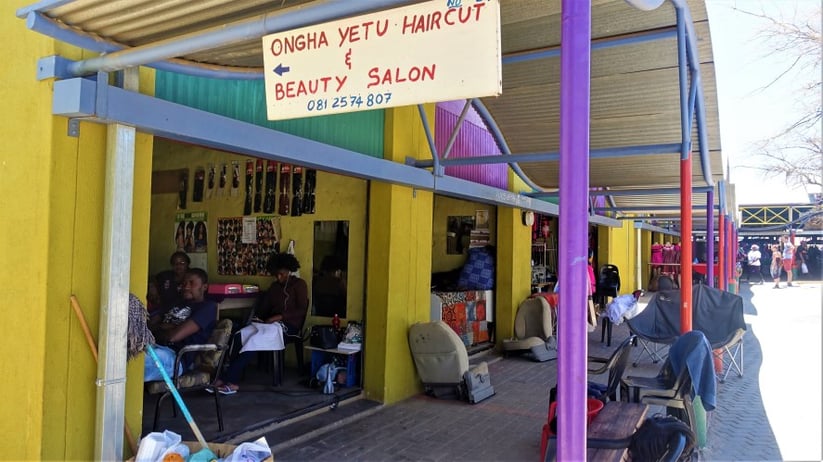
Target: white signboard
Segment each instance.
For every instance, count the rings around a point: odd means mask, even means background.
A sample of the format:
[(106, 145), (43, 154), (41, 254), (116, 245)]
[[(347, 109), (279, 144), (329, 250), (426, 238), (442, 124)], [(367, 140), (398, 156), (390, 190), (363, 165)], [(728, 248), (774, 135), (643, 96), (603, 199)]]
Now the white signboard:
[(495, 95), (501, 94), (500, 19), (499, 0), (436, 0), (404, 7), (266, 36), (262, 38), (268, 120), (278, 120)]

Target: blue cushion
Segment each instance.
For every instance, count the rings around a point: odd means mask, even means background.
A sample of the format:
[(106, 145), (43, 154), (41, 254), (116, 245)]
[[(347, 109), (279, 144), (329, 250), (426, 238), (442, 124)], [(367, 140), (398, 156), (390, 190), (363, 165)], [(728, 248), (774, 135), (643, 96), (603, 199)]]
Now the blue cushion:
[(463, 290), (488, 290), (493, 289), (494, 283), (494, 260), (491, 254), (484, 248), (469, 248), (467, 261), (462, 270), (458, 283), (458, 287)]

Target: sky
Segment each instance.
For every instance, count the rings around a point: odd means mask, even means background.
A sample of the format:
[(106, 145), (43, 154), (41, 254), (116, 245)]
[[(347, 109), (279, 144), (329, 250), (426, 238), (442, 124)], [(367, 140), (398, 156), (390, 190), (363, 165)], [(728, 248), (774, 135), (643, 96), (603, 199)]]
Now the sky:
[(808, 193), (802, 189), (791, 189), (780, 177), (764, 178), (761, 173), (740, 166), (757, 162), (751, 155), (752, 146), (761, 140), (778, 133), (803, 113), (800, 107), (800, 87), (802, 83), (821, 79), (813, 71), (791, 75), (764, 89), (773, 80), (786, 69), (794, 58), (786, 55), (767, 56), (770, 48), (756, 35), (768, 25), (766, 21), (740, 12), (735, 9), (760, 13), (789, 22), (809, 17), (809, 12), (816, 12), (816, 24), (820, 24), (820, 0), (706, 0), (717, 77), (718, 101), (720, 115), (721, 147), (730, 164), (730, 179), (735, 185), (738, 204), (808, 203)]

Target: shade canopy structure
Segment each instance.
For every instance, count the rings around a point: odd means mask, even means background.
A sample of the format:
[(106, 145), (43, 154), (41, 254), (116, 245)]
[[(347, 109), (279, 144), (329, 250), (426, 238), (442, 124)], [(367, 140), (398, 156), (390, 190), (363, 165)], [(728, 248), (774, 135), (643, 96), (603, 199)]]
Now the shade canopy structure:
[[(679, 156), (682, 151), (680, 89), (678, 77), (677, 22), (675, 6), (683, 6), (688, 13), (687, 30), (694, 45), (694, 71), (689, 74), (690, 83), (700, 82), (702, 108), (692, 115), (705, 117), (691, 124), (692, 182), (695, 188), (708, 188), (725, 178), (720, 142), (714, 66), (708, 18), (703, 0), (666, 2), (652, 11), (643, 11), (622, 0), (594, 0), (591, 12), (592, 44), (591, 69), (590, 186), (609, 198), (608, 207), (615, 213), (659, 217), (679, 217)], [(45, 0), (17, 11), (32, 29), (105, 55), (71, 64), (63, 72), (72, 76), (139, 65), (203, 76), (248, 79), (262, 78), (263, 59), (260, 38), (266, 34), (420, 2), (404, 0), (384, 0), (364, 2), (287, 0), (215, 0), (196, 2), (181, 0), (118, 0), (103, 2), (95, 0)], [(560, 83), (560, 1), (509, 0), (501, 2), (502, 96), (481, 99), (489, 123), (495, 126), (520, 168), (539, 191), (550, 194), (559, 189)], [(706, 194), (695, 193), (692, 201), (696, 218), (707, 214)], [(723, 194), (716, 194), (714, 207), (722, 207)]]
[[(329, 171), (414, 186), (469, 200), (554, 212), (540, 197), (566, 193), (585, 183), (583, 195), (607, 197), (605, 207), (591, 205), (588, 215), (604, 214), (600, 222), (619, 227), (621, 214), (643, 219), (685, 219), (684, 233), (691, 233), (693, 215), (712, 225), (715, 207), (723, 213), (734, 203), (732, 185), (727, 184), (720, 144), (716, 90), (709, 24), (703, 1), (672, 0), (651, 11), (641, 11), (623, 0), (502, 0), (501, 5), (502, 95), (472, 100), (473, 106), (494, 135), (503, 155), (479, 155), (467, 162), (479, 163), (509, 163), (531, 189), (511, 192), (445, 176), (431, 165), (407, 165), (371, 158), (259, 127), (253, 130), (236, 121), (188, 108), (180, 108), (131, 91), (107, 86), (106, 80), (80, 78), (142, 66), (180, 73), (224, 79), (260, 79), (263, 74), (262, 36), (273, 33), (420, 2), (404, 0), (202, 0), (44, 0), (16, 12), (32, 30), (101, 54), (81, 61), (40, 59), (39, 78), (59, 78), (54, 87), (56, 115), (96, 119), (179, 140), (251, 155), (322, 168), (317, 152), (326, 149), (337, 162)], [(573, 207), (569, 238), (560, 253), (561, 281), (569, 302), (576, 302), (573, 287), (583, 287), (585, 244), (586, 201), (577, 194), (564, 213)], [(585, 25), (586, 41), (576, 50), (586, 61), (562, 60), (561, 30), (579, 45), (578, 32), (569, 23)], [(569, 166), (586, 155), (590, 154), (574, 184), (561, 185), (561, 156)], [(586, 353), (583, 322), (564, 332), (572, 351)], [(202, 128), (215, 123), (237, 130), (197, 131), (186, 121), (198, 119)], [(572, 443), (566, 458), (575, 459), (583, 448), (584, 431)], [(585, 375), (585, 354), (568, 368)], [(573, 136), (563, 136), (571, 112), (578, 126), (572, 128)], [(581, 277), (573, 283), (564, 282), (563, 262), (569, 274)], [(584, 430), (582, 416), (577, 416), (574, 428)], [(434, 158), (432, 164), (446, 165), (453, 160)], [(579, 87), (576, 75), (585, 75), (586, 87)], [(59, 98), (75, 98), (69, 110)], [(268, 153), (273, 146), (292, 153)], [(691, 261), (684, 245), (685, 271)], [(585, 108), (568, 108), (578, 100)], [(584, 89), (569, 93), (570, 86)], [(570, 440), (561, 433), (561, 444)]]

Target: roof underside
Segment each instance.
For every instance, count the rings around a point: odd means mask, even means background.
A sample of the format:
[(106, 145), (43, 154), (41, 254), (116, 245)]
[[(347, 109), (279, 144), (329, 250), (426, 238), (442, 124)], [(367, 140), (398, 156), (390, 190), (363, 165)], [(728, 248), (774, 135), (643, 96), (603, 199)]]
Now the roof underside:
[[(637, 10), (622, 0), (592, 0), (592, 36), (590, 149), (680, 144), (680, 112), (675, 11), (670, 2), (651, 12)], [(329, 3), (325, 0), (77, 0), (42, 11), (45, 15), (78, 32), (128, 48), (169, 41), (235, 22), (263, 16), (276, 23), (278, 15)], [(559, 105), (560, 57), (545, 57), (503, 64), (503, 96), (483, 99), (513, 154), (559, 152), (560, 120)], [(502, 0), (501, 9), (503, 58), (539, 51), (559, 50), (561, 29), (560, 0)], [(648, 154), (590, 159), (590, 187), (609, 189), (668, 188), (680, 186), (680, 155), (676, 153)], [(703, 1), (688, 0), (696, 37), (706, 116), (706, 131), (712, 178), (717, 181), (723, 178), (714, 66), (707, 14)], [(262, 67), (262, 54), (259, 37), (181, 56), (176, 59), (200, 64), (249, 70)], [(658, 216), (680, 216), (679, 210), (664, 211), (660, 207), (676, 208), (681, 202), (678, 194), (615, 195), (613, 204), (632, 213), (649, 213)], [(522, 163), (521, 167), (533, 182), (549, 191), (559, 188), (559, 160)], [(706, 186), (699, 156), (697, 133), (692, 131), (693, 186)], [(663, 33), (667, 37), (618, 46), (596, 47), (618, 39), (637, 38), (649, 33)], [(705, 215), (705, 194), (694, 194), (695, 215)]]

